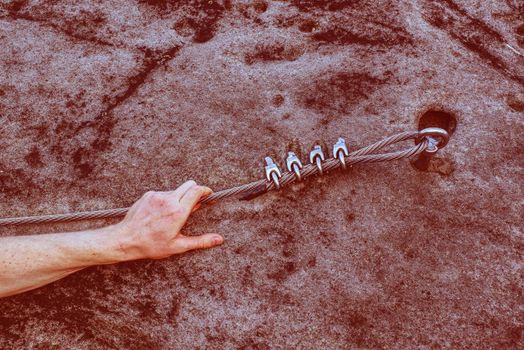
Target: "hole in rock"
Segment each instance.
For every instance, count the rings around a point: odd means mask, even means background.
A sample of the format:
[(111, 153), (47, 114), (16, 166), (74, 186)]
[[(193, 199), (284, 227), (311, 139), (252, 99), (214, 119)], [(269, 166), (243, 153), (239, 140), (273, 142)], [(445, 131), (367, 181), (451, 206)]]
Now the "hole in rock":
[[(450, 136), (455, 132), (457, 125), (457, 120), (454, 114), (441, 110), (428, 110), (419, 117), (418, 124), (418, 131), (430, 127), (437, 127), (446, 130)], [(418, 171), (435, 172), (445, 175), (449, 175), (453, 172), (454, 168), (453, 164), (449, 160), (436, 158), (422, 154), (411, 161), (411, 163)]]
[(455, 116), (451, 113), (440, 110), (429, 110), (422, 114), (418, 121), (418, 130), (430, 127), (436, 127), (441, 128), (447, 131), (450, 136), (453, 134), (456, 129), (457, 125), (457, 121)]

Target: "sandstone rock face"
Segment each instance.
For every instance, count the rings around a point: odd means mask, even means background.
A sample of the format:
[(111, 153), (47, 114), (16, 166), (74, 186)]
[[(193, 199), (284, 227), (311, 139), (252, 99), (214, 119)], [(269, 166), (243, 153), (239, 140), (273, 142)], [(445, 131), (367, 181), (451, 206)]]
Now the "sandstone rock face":
[[(524, 9), (521, 1), (315, 1), (241, 1), (78, 1), (0, 1), (0, 216), (30, 215), (129, 206), (146, 190), (168, 190), (190, 178), (218, 190), (261, 178), (264, 155), (281, 161), (291, 149), (304, 160), (315, 141), (330, 146), (342, 135), (352, 148), (364, 146), (387, 135), (424, 126), (444, 126), (454, 135), (425, 172), (416, 170), (408, 161), (355, 166), (345, 173), (337, 173), (246, 202), (230, 200), (199, 210), (185, 229), (189, 233), (220, 232), (227, 240), (221, 248), (157, 261), (142, 261), (87, 269), (53, 284), (22, 295), (0, 300), (0, 348), (150, 349), (391, 348), (524, 348), (524, 237), (523, 226), (524, 140)], [(101, 226), (114, 220), (0, 229), (0, 235), (34, 234)]]

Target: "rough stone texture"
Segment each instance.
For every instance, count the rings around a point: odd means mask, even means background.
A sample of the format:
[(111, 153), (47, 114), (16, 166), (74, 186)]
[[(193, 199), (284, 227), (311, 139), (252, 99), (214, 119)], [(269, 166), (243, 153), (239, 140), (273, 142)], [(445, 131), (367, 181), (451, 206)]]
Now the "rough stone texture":
[[(103, 348), (149, 349), (386, 348), (524, 348), (524, 252), (523, 211), (524, 155), (524, 8), (521, 1), (314, 1), (87, 1), (0, 1), (0, 211), (1, 217), (128, 206), (148, 189), (168, 190), (190, 177), (217, 190), (260, 178), (263, 156), (282, 158), (290, 148), (305, 159), (310, 146), (318, 140), (329, 146), (342, 134), (352, 147), (362, 146), (396, 132), (418, 128), (418, 117), (430, 109), (453, 113), (458, 122), (451, 141), (427, 173), (415, 170), (408, 161), (361, 166), (248, 202), (227, 201), (197, 212), (186, 229), (190, 233), (223, 232), (227, 241), (221, 248), (158, 261), (143, 261), (87, 269), (53, 284), (25, 294), (0, 300), (0, 349)], [(0, 235), (15, 235), (102, 226), (104, 221), (0, 229)]]

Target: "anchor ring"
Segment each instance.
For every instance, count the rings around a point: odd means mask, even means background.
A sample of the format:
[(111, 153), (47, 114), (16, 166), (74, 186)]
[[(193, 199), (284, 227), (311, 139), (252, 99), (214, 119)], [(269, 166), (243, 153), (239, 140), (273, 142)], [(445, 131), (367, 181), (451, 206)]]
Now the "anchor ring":
[(343, 169), (346, 169), (345, 157), (349, 157), (349, 152), (344, 139), (341, 137), (339, 137), (338, 141), (334, 144), (333, 149), (333, 158), (338, 158), (340, 162), (342, 165)]
[(319, 175), (323, 175), (322, 161), (325, 161), (325, 156), (323, 152), (322, 147), (319, 145), (315, 145), (310, 153), (310, 163), (316, 165), (319, 171)]
[(301, 181), (301, 175), (300, 170), (301, 170), (303, 166), (300, 160), (296, 155), (294, 152), (288, 152), (288, 156), (286, 160), (286, 164), (288, 171), (293, 172), (294, 172), (298, 180)]
[(433, 127), (429, 127), (419, 131), (417, 136), (415, 140), (416, 144), (420, 143), (423, 138), (427, 138), (430, 142), (431, 149), (428, 149), (427, 152), (434, 153), (438, 151), (438, 149), (444, 148), (449, 142), (449, 135), (447, 131), (441, 128)]
[(265, 172), (266, 178), (268, 181), (272, 181), (275, 185), (278, 190), (281, 186), (279, 180), (282, 176), (282, 175), (279, 168), (278, 167), (273, 161), (271, 157), (265, 157), (266, 166), (265, 168)]

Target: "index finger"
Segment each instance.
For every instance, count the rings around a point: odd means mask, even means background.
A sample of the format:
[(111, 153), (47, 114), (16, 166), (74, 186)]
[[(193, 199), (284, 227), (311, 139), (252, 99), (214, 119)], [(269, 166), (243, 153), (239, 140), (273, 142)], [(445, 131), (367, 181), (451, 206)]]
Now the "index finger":
[(192, 180), (188, 180), (190, 181), (187, 181), (181, 185), (176, 189), (167, 193), (170, 197), (171, 196), (177, 200), (180, 200), (183, 196), (191, 187), (196, 186), (196, 182)]
[(212, 193), (212, 191), (209, 187), (201, 186), (196, 185), (187, 190), (180, 200), (182, 206), (191, 210), (197, 205), (200, 199)]

